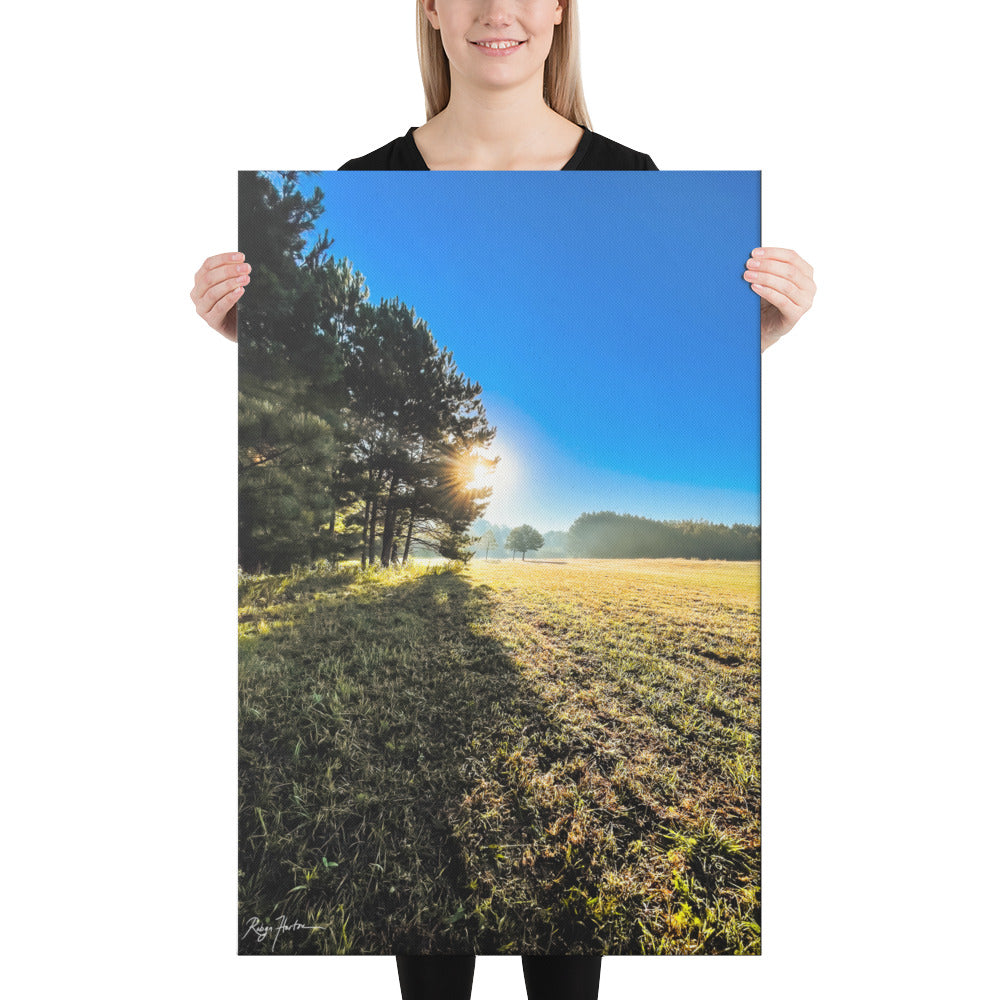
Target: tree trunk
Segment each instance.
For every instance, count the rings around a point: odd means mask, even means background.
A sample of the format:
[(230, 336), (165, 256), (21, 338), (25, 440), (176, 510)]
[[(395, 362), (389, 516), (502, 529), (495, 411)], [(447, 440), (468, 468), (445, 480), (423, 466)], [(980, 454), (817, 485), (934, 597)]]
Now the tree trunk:
[(394, 471), (389, 487), (385, 503), (385, 511), (380, 564), (384, 569), (390, 565), (392, 546), (395, 534), (395, 526), (397, 511), (394, 500), (399, 477)]
[(370, 566), (375, 566), (375, 544), (378, 514), (378, 500), (376, 496), (372, 501), (372, 506), (370, 522), (369, 535), (367, 542), (368, 548), (368, 562)]
[(367, 543), (369, 527), (369, 520), (371, 512), (371, 500), (366, 498), (364, 514), (361, 553), (361, 567), (363, 571), (367, 566), (368, 561), (367, 554)]
[[(332, 499), (330, 513), (330, 525), (329, 532), (330, 540), (329, 553), (335, 567), (339, 561), (336, 548), (337, 538), (336, 526), (337, 506), (336, 501)], [(336, 491), (336, 476), (332, 475), (331, 492)]]
[(405, 566), (408, 561), (412, 537), (415, 518), (415, 513), (411, 510), (407, 531), (402, 562)]

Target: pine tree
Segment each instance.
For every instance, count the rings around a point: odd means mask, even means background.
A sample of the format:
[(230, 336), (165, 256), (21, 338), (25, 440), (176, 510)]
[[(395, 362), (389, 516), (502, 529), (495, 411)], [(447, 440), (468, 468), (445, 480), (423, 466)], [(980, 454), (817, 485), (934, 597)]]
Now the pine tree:
[(370, 305), (364, 279), (347, 260), (335, 261), (328, 255), (333, 241), (326, 232), (307, 240), (322, 209), (322, 191), (306, 198), (299, 189), (299, 174), (240, 174), (240, 245), (253, 265), (253, 282), (240, 304), (240, 563), (282, 571), (295, 562), (360, 554), (363, 563), (390, 565), (401, 544), (405, 561), (413, 544), (421, 543), (450, 558), (471, 558), (469, 527), (484, 509), (491, 490), (470, 488), (479, 454), (494, 439), (481, 400), (481, 387), (460, 373), (450, 352), (438, 347), (425, 322), (397, 298)]
[(340, 486), (351, 443), (344, 412), (347, 401), (340, 340), (350, 327), (351, 317), (367, 294), (363, 277), (354, 273), (347, 262), (334, 263), (327, 255), (333, 241), (324, 232), (306, 252), (307, 237), (323, 207), (320, 190), (307, 200), (298, 190), (296, 173), (280, 175), (281, 190), (266, 175), (243, 172), (239, 176), (240, 245), (253, 267), (253, 282), (241, 302), (239, 325), (240, 378), (239, 417), (239, 546), (241, 565), (285, 570), (294, 562), (346, 555), (349, 533), (337, 535), (339, 505), (347, 501)]

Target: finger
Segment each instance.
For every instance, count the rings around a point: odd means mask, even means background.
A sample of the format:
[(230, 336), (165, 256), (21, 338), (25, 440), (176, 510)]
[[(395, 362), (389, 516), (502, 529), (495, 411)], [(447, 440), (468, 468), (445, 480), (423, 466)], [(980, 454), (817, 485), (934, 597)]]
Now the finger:
[(229, 263), (218, 266), (208, 271), (204, 278), (204, 287), (208, 288), (229, 279), (249, 275), (252, 270), (250, 263), (243, 262), (241, 263)]
[[(214, 306), (217, 301), (236, 287), (244, 285), (249, 281), (249, 275), (234, 275), (218, 281), (211, 281), (211, 278), (205, 278), (191, 290), (190, 296), (199, 314), (205, 316)], [(204, 284), (210, 280), (211, 284)]]
[(237, 303), (245, 290), (244, 286), (238, 286), (219, 299), (203, 317), (214, 329), (219, 330), (227, 314)]
[(764, 300), (776, 307), (782, 316), (796, 320), (801, 316), (803, 310), (791, 299), (779, 290), (759, 284), (752, 284), (751, 288)]
[(751, 257), (779, 261), (795, 266), (809, 277), (813, 278), (813, 268), (796, 252), (786, 248), (766, 247), (758, 247), (751, 251)]
[(211, 279), (210, 275), (221, 267), (228, 266), (234, 268), (244, 263), (246, 257), (240, 252), (230, 252), (230, 253), (214, 255), (206, 259), (195, 273), (194, 278), (195, 289), (204, 290), (219, 279)]
[(249, 275), (252, 269), (250, 263), (228, 263), (217, 266), (203, 273), (198, 271), (195, 276), (195, 284), (190, 295), (196, 302), (215, 286), (224, 283), (225, 281)]
[(232, 296), (237, 290), (241, 296), (244, 286), (250, 281), (248, 274), (242, 274), (224, 280), (213, 285), (200, 296), (193, 296), (197, 311), (201, 316), (214, 325), (210, 317), (216, 314), (218, 303), (230, 298), (230, 305), (222, 312), (223, 316), (240, 295)]
[(223, 264), (230, 263), (241, 263), (246, 259), (242, 252), (235, 251), (211, 256), (204, 261), (196, 274), (203, 274)]
[(784, 278), (799, 286), (807, 279), (803, 272), (791, 264), (769, 259), (751, 257), (747, 261), (745, 266), (747, 270), (757, 274), (769, 274)]
[(746, 270), (743, 275), (744, 279), (752, 283), (751, 286), (756, 292), (761, 286), (781, 293), (798, 308), (802, 309), (806, 298), (802, 289), (789, 279), (765, 272)]
[[(797, 291), (793, 296), (804, 311), (810, 308), (816, 291), (816, 284), (810, 277), (793, 265), (756, 258), (751, 258), (747, 263), (747, 271), (757, 275), (772, 275), (784, 278), (796, 285)], [(757, 280), (767, 283), (767, 279), (760, 276)]]

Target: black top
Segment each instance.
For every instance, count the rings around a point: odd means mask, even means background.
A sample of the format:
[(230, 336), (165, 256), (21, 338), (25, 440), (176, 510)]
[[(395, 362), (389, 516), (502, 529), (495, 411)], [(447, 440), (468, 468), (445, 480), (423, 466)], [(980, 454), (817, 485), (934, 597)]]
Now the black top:
[[(638, 152), (586, 129), (575, 152), (561, 170), (658, 170), (650, 156)], [(414, 125), (405, 135), (393, 140), (384, 146), (364, 156), (350, 160), (339, 169), (344, 170), (429, 170), (413, 139)]]

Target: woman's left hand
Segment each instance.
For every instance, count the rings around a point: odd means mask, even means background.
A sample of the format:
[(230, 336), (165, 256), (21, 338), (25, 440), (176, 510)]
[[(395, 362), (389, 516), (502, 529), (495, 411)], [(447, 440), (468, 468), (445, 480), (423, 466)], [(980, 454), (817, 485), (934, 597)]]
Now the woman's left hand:
[(753, 249), (743, 277), (751, 283), (751, 288), (761, 297), (761, 351), (772, 345), (791, 329), (812, 304), (816, 289), (812, 267), (795, 252), (787, 249), (765, 247)]

